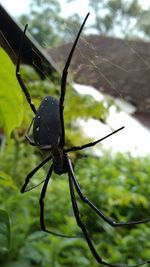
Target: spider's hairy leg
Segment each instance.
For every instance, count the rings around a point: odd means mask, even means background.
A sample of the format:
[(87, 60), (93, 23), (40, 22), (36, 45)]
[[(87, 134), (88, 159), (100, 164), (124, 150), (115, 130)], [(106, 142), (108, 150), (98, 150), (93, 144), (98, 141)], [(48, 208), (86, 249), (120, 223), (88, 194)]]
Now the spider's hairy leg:
[[(77, 181), (75, 176), (74, 175), (72, 171), (73, 180), (75, 184), (76, 189), (79, 195), (82, 200), (83, 201), (93, 209), (98, 215), (99, 216), (109, 224), (114, 227), (123, 226), (127, 226), (139, 224), (150, 222), (150, 218), (147, 218), (143, 220), (132, 221), (126, 222), (116, 222), (104, 215), (103, 212), (98, 209), (88, 198), (84, 196)], [(124, 126), (116, 130), (104, 137), (93, 142), (80, 146), (76, 146), (66, 149), (65, 148), (65, 152), (69, 152), (74, 151), (85, 149), (85, 148), (93, 146), (105, 139), (123, 129), (124, 127)]]
[(90, 13), (88, 13), (85, 18), (80, 28), (76, 38), (74, 42), (70, 52), (67, 59), (65, 66), (63, 70), (61, 82), (61, 91), (60, 102), (60, 106), (63, 106), (64, 98), (65, 97), (66, 83), (68, 73), (68, 69), (70, 65), (72, 57), (74, 52), (79, 39), (81, 33), (83, 29), (88, 17)]
[(44, 200), (46, 193), (48, 184), (53, 171), (53, 164), (52, 164), (49, 170), (46, 178), (44, 182), (43, 188), (42, 188), (39, 202), (40, 204), (40, 223), (41, 229), (45, 232), (46, 232), (55, 236), (57, 236), (65, 238), (78, 238), (82, 236), (74, 236), (64, 235), (59, 233), (55, 233), (51, 231), (46, 229), (44, 217)]
[[(50, 160), (51, 160), (51, 156), (48, 157), (37, 166), (27, 175), (24, 183), (21, 189), (21, 193), (23, 193), (29, 191), (30, 191), (34, 188), (38, 186), (38, 185), (28, 189), (26, 189), (27, 186), (30, 181), (30, 180), (36, 172)], [(40, 184), (44, 182), (45, 180), (40, 183)]]
[(122, 127), (105, 136), (100, 139), (97, 140), (93, 142), (91, 142), (81, 146), (74, 146), (70, 148), (65, 149), (66, 152), (68, 152), (80, 150), (90, 147), (94, 146), (102, 141), (107, 138), (111, 136), (116, 133), (125, 128), (123, 125)]
[(73, 209), (76, 220), (78, 225), (81, 229), (87, 242), (94, 257), (95, 257), (97, 261), (101, 263), (103, 262), (102, 260), (97, 253), (89, 236), (85, 225), (82, 221), (80, 217), (80, 214), (76, 200), (74, 189), (73, 181), (72, 180), (72, 176), (70, 172), (70, 171), (68, 172), (69, 182), (70, 192), (72, 204)]
[[(121, 264), (111, 264), (106, 262), (101, 258), (96, 250), (92, 241), (88, 233), (87, 229), (85, 225), (82, 221), (80, 215), (79, 209), (77, 203), (75, 194), (74, 189), (74, 188), (77, 190), (73, 177), (74, 177), (72, 165), (70, 160), (68, 159), (67, 158), (68, 162), (68, 174), (69, 180), (70, 192), (72, 204), (73, 209), (76, 220), (78, 225), (81, 229), (84, 235), (85, 239), (86, 240), (91, 251), (94, 257), (99, 264), (102, 264), (106, 266), (115, 267), (136, 267), (141, 266), (147, 263), (150, 263), (150, 260), (145, 261), (135, 265), (129, 265), (129, 266)], [(78, 194), (78, 191), (77, 192)]]
[(79, 184), (75, 176), (72, 168), (70, 166), (70, 171), (74, 185), (81, 200), (89, 206), (96, 212), (99, 217), (100, 217), (110, 225), (113, 227), (126, 226), (135, 225), (143, 223), (146, 223), (150, 221), (150, 218), (149, 218), (142, 220), (135, 221), (123, 222), (118, 222), (114, 221), (108, 217), (92, 203), (82, 192)]
[(30, 145), (35, 146), (36, 146), (36, 143), (29, 137), (29, 133), (34, 121), (34, 118), (33, 118), (27, 131), (27, 135), (26, 133), (25, 138), (26, 138)]
[(31, 97), (27, 88), (21, 76), (20, 71), (20, 62), (23, 46), (25, 38), (25, 36), (27, 28), (28, 25), (26, 24), (21, 40), (20, 47), (19, 46), (19, 51), (17, 59), (16, 70), (16, 76), (21, 87), (23, 91), (30, 106), (33, 112), (36, 114), (36, 109), (33, 103), (32, 102)]
[(63, 113), (64, 105), (64, 101), (66, 90), (66, 85), (68, 73), (69, 65), (70, 67), (71, 60), (77, 44), (81, 33), (85, 24), (90, 13), (88, 13), (85, 18), (80, 28), (76, 38), (74, 42), (70, 52), (67, 59), (65, 66), (62, 73), (61, 84), (61, 93), (59, 102), (60, 110), (60, 116), (62, 128), (62, 135), (61, 142), (64, 147), (65, 144), (65, 137), (64, 122)]
[(28, 141), (30, 145), (35, 146), (36, 146), (35, 142), (27, 135), (25, 135), (26, 140)]

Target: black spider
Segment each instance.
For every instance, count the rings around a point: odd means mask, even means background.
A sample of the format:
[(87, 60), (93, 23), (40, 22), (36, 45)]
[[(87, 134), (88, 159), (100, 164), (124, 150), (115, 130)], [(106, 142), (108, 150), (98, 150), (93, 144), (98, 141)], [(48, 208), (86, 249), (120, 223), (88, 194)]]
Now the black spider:
[[(46, 96), (41, 103), (37, 111), (31, 100), (30, 95), (24, 83), (20, 73), (20, 59), (22, 51), (27, 25), (25, 27), (19, 50), (16, 68), (16, 75), (19, 83), (33, 112), (35, 113), (35, 117), (32, 122), (31, 125), (33, 124), (33, 139), (32, 141), (28, 135), (25, 136), (31, 145), (39, 147), (40, 149), (49, 151), (50, 155), (34, 169), (28, 174), (22, 187), (21, 192), (23, 193), (29, 191), (26, 188), (30, 180), (35, 173), (50, 160), (53, 161), (51, 165), (48, 172), (42, 188), (39, 203), (40, 201), (40, 221), (41, 229), (46, 232), (59, 236), (64, 237), (68, 236), (52, 232), (46, 229), (44, 219), (44, 200), (47, 188), (52, 172), (54, 172), (59, 175), (66, 173), (68, 174), (72, 206), (76, 220), (78, 225), (81, 229), (84, 237), (93, 255), (98, 263), (108, 266), (116, 267), (122, 265), (114, 265), (106, 262), (101, 258), (96, 250), (94, 245), (90, 237), (85, 225), (81, 219), (78, 206), (75, 195), (75, 189), (77, 193), (82, 201), (97, 213), (97, 215), (110, 225), (114, 227), (123, 226), (127, 226), (134, 225), (150, 221), (150, 219), (141, 220), (137, 221), (125, 222), (116, 222), (109, 218), (92, 203), (87, 197), (83, 195), (77, 180), (74, 174), (71, 161), (68, 157), (67, 153), (74, 151), (81, 150), (93, 146), (112, 135), (123, 129), (124, 127), (118, 129), (106, 136), (96, 141), (80, 146), (74, 146), (69, 148), (65, 148), (65, 136), (63, 112), (64, 106), (64, 102), (68, 70), (74, 51), (83, 28), (89, 15), (89, 12), (85, 18), (81, 26), (68, 57), (65, 66), (63, 70), (61, 81), (61, 88), (60, 97), (59, 101), (51, 96)], [(139, 266), (144, 264), (150, 261), (146, 261), (139, 264), (133, 266)]]

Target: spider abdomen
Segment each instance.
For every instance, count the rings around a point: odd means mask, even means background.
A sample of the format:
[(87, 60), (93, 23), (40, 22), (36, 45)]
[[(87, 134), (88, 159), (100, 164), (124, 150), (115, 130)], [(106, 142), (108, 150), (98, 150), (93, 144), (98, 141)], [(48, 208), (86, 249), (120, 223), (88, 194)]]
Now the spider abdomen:
[(65, 153), (63, 149), (59, 147), (53, 147), (51, 151), (52, 153), (52, 159), (54, 172), (59, 175), (60, 175), (67, 172), (67, 158)]
[(62, 129), (60, 117), (59, 105), (59, 101), (55, 98), (50, 96), (46, 96), (41, 103), (37, 111), (33, 124), (33, 138), (36, 145), (38, 146), (42, 149), (51, 149), (52, 146), (59, 146), (62, 134)]

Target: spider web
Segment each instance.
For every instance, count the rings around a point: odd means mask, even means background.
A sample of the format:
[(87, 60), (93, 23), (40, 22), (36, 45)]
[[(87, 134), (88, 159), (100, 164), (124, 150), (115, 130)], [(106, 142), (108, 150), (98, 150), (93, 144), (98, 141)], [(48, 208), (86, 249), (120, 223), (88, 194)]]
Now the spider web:
[[(148, 58), (138, 51), (133, 43), (125, 40), (118, 40), (120, 46), (119, 48), (122, 53), (114, 52), (107, 50), (107, 54), (104, 54), (104, 49), (98, 49), (87, 37), (81, 37), (73, 58), (71, 66), (71, 74), (69, 77), (70, 81), (72, 76), (78, 81), (82, 80), (82, 74), (85, 79), (83, 80), (89, 85), (94, 86), (96, 82), (94, 77), (98, 77), (99, 85), (97, 89), (101, 91), (105, 94), (111, 95), (127, 102), (127, 101), (131, 99), (130, 94), (130, 86), (125, 87), (124, 83), (129, 82), (133, 79), (138, 83), (142, 84), (141, 76), (138, 74), (142, 73), (143, 77), (148, 75), (150, 71), (150, 59)], [(81, 202), (78, 196), (76, 194), (81, 212), (81, 217), (87, 227), (91, 236), (99, 248), (99, 240), (96, 236), (103, 236), (100, 238), (107, 238), (107, 242), (113, 243), (114, 234), (118, 238), (114, 246), (115, 250), (120, 250), (121, 243), (126, 241), (126, 231), (119, 229), (113, 229), (95, 214), (91, 209)], [(59, 57), (60, 53), (56, 48), (56, 54), (54, 54), (54, 49), (51, 50), (50, 54), (59, 67), (62, 72), (62, 70), (67, 58), (69, 49), (68, 46), (64, 50), (60, 50), (63, 57)], [(140, 233), (142, 236), (142, 225), (135, 227), (135, 232), (137, 228), (140, 229), (136, 242), (141, 242), (141, 246), (149, 248), (149, 244), (145, 244), (147, 240), (142, 243), (140, 237)], [(57, 199), (52, 199), (49, 198), (45, 199), (46, 206), (48, 200), (48, 209), (46, 209), (46, 213), (48, 213), (49, 207), (52, 207), (57, 204)], [(90, 194), (87, 187), (85, 186), (84, 181), (80, 181), (82, 190), (84, 190), (84, 194), (90, 198)], [(109, 251), (106, 251), (105, 242), (102, 246), (102, 255), (109, 256)], [(144, 94), (144, 98), (149, 99), (148, 90), (146, 91), (147, 95), (141, 90), (138, 99)], [(149, 110), (149, 104), (142, 106), (142, 112)], [(61, 192), (59, 182), (57, 183), (58, 189), (54, 186), (57, 191), (57, 197)], [(131, 56), (134, 55), (136, 64), (132, 67)], [(109, 212), (109, 205), (105, 211), (108, 216), (110, 216), (111, 212)], [(131, 135), (134, 130), (134, 125), (128, 130)], [(66, 228), (65, 234), (74, 235)], [(130, 212), (137, 207), (130, 207), (128, 211)], [(55, 182), (55, 179), (61, 179), (62, 184), (62, 178), (56, 176), (53, 181)], [(59, 218), (54, 218), (53, 226), (55, 226), (55, 222)], [(88, 185), (93, 182), (90, 176)], [(64, 229), (60, 228), (59, 231), (53, 231), (56, 232), (63, 232)], [(103, 229), (107, 234), (105, 237), (102, 233)], [(73, 221), (73, 212), (71, 212), (70, 217)], [(128, 141), (125, 136), (125, 142), (128, 147)], [(117, 126), (119, 127), (125, 124), (123, 120), (122, 124)], [(101, 202), (97, 208), (101, 209)], [(113, 41), (113, 39), (108, 37), (109, 41)], [(65, 214), (63, 217), (65, 227)], [(105, 42), (107, 37), (102, 37)], [(87, 71), (86, 77), (84, 77), (85, 71)], [(60, 204), (58, 201), (58, 208), (60, 208)], [(125, 90), (129, 90), (127, 95)], [(96, 234), (94, 234), (94, 229), (96, 229)], [(72, 209), (70, 204), (70, 208), (68, 212)], [(72, 31), (67, 27), (68, 31)], [(127, 79), (128, 75), (131, 79)], [(70, 194), (68, 190), (66, 194)], [(123, 56), (125, 52), (126, 57)], [(74, 229), (75, 232), (79, 230)], [(76, 36), (75, 32), (73, 36)], [(68, 182), (66, 178), (66, 183)], [(109, 70), (109, 73), (106, 71)], [(78, 27), (76, 31), (78, 31)], [(71, 43), (69, 47), (71, 47)], [(139, 94), (138, 90), (137, 94)], [(142, 137), (143, 141), (144, 137)]]
[[(150, 137), (148, 128), (150, 127), (150, 122), (149, 118), (150, 108), (149, 78), (150, 64), (150, 47), (149, 42), (120, 39), (114, 37), (99, 36), (87, 34), (87, 36), (81, 36), (72, 60), (70, 70), (71, 76), (70, 74), (69, 79), (84, 85), (91, 86), (106, 96), (108, 101), (108, 96), (113, 98), (117, 107), (121, 108), (120, 112), (122, 111), (122, 117), (116, 117), (116, 112), (112, 112), (109, 120), (108, 118), (108, 123), (111, 129), (115, 129), (125, 124), (125, 133), (127, 141), (125, 145), (124, 139), (119, 139), (119, 145), (124, 144), (122, 151), (132, 150), (134, 148), (139, 155), (149, 154), (150, 148), (149, 146), (143, 146), (143, 138), (147, 144)], [(72, 43), (56, 48), (48, 49), (48, 52), (57, 65), (61, 73), (72, 45)], [(78, 31), (78, 25), (74, 25), (74, 29), (70, 29), (70, 27), (66, 24), (67, 31), (71, 34), (73, 42)], [(117, 138), (119, 135), (117, 137), (113, 137), (110, 142), (106, 139), (107, 146), (111, 145), (112, 140), (114, 139), (114, 145), (118, 142)], [(96, 134), (92, 137), (98, 138)], [(114, 115), (115, 119), (111, 119)], [(137, 121), (133, 119), (137, 117)], [(145, 129), (145, 125), (149, 127)], [(82, 92), (82, 87), (79, 91)], [(112, 111), (114, 107), (112, 104)], [(128, 115), (131, 114), (130, 119)], [(139, 135), (136, 134), (138, 131)]]
[[(145, 91), (142, 90), (142, 85), (146, 86), (141, 79), (141, 74), (146, 77), (149, 75), (150, 69), (150, 58), (141, 51), (142, 42), (134, 42), (121, 39), (114, 40), (119, 43), (119, 46), (114, 46), (112, 50), (107, 47), (107, 54), (104, 53), (105, 51), (104, 47), (97, 49), (97, 46), (87, 37), (81, 37), (73, 57), (71, 67), (71, 78), (69, 75), (69, 78), (81, 83), (93, 86), (105, 94), (113, 96), (127, 103), (129, 102), (133, 107), (138, 109), (134, 102), (134, 94), (135, 94), (139, 104), (141, 97), (142, 101), (150, 98), (149, 90)], [(104, 238), (102, 234), (103, 230), (107, 233), (108, 242), (112, 243), (115, 234), (117, 240), (114, 245), (115, 249), (120, 249), (121, 242), (126, 242), (126, 231), (118, 228), (114, 229), (97, 216), (91, 209), (81, 202), (77, 195), (79, 206), (81, 209), (81, 216), (89, 231), (91, 236), (95, 242), (99, 247), (99, 240), (96, 235), (100, 235)], [(54, 53), (55, 49), (50, 52), (50, 54), (54, 60), (58, 65), (61, 72), (66, 61), (71, 46), (62, 47), (56, 51), (57, 55)], [(130, 83), (133, 79), (133, 86), (137, 86), (138, 82), (141, 86), (141, 90), (139, 92), (139, 86), (133, 95), (131, 86), (125, 86), (125, 82)], [(148, 112), (150, 108), (149, 104), (143, 104), (140, 110), (143, 114)], [(113, 38), (108, 37), (109, 42), (107, 45), (107, 37), (102, 37), (103, 41), (103, 45), (111, 46), (111, 41), (114, 42)], [(124, 126), (128, 128), (130, 138), (133, 137), (132, 131), (136, 134), (136, 125), (134, 131), (134, 122), (131, 129), (126, 125)], [(85, 189), (84, 181), (80, 181), (82, 187), (86, 196), (90, 196), (87, 186)], [(141, 242), (140, 234), (142, 234), (142, 225), (134, 228), (139, 230), (139, 234), (136, 239)], [(109, 251), (105, 251), (106, 247), (102, 245), (102, 255), (106, 257), (107, 253), (109, 258)], [(141, 209), (134, 206), (125, 211), (130, 212), (134, 209), (140, 210)], [(93, 227), (97, 229), (97, 234), (93, 237), (92, 231)], [(149, 244), (145, 240), (142, 246), (148, 249)], [(149, 47), (149, 44), (143, 42), (143, 45)], [(95, 79), (97, 78), (99, 82), (98, 87)], [(109, 217), (109, 206), (106, 213)], [(134, 56), (134, 65), (132, 61), (132, 56)], [(128, 141), (126, 137), (126, 144), (128, 147)], [(141, 139), (144, 140), (144, 132)], [(102, 208), (100, 203), (98, 208)], [(92, 181), (89, 180), (89, 186)], [(72, 31), (68, 28), (67, 26), (68, 31)], [(76, 31), (78, 33), (78, 27)], [(116, 47), (117, 51), (114, 51)], [(99, 222), (96, 225), (95, 222)], [(109, 70), (109, 73), (106, 71)], [(122, 122), (124, 124), (123, 119)], [(118, 127), (122, 125), (118, 125)]]
[[(107, 64), (112, 72), (115, 68), (118, 72), (121, 71), (124, 75), (128, 75), (133, 73), (140, 74), (138, 72), (149, 71), (150, 67), (150, 58), (147, 58), (145, 54), (142, 50), (146, 45), (150, 50), (149, 44), (145, 42), (142, 48), (142, 41), (130, 41), (123, 39), (115, 39), (115, 37), (92, 35), (91, 33), (91, 39), (87, 37), (83, 37), (81, 36), (74, 56), (72, 60), (73, 67), (71, 71), (73, 71), (72, 77), (76, 79), (78, 70), (84, 77), (84, 69), (82, 72), (82, 66), (89, 68), (92, 73), (97, 72), (97, 79), (100, 78), (99, 83), (99, 87), (96, 87), (96, 89), (100, 90), (108, 91), (107, 87), (110, 88), (109, 94), (124, 99), (124, 92), (117, 86), (117, 81), (113, 81), (115, 77), (112, 75), (109, 79), (109, 75), (103, 66)], [(60, 69), (63, 66), (66, 58), (66, 52), (64, 46), (64, 57), (57, 63), (59, 64), (61, 62)], [(86, 76), (84, 81), (88, 85), (92, 85), (95, 83), (90, 80), (90, 75), (87, 80)], [(104, 90), (103, 85), (103, 79), (106, 83), (106, 89)], [(130, 57), (134, 56), (134, 62), (130, 61)], [(124, 61), (117, 63), (119, 57)], [(107, 49), (104, 49), (103, 45), (107, 45)], [(102, 48), (101, 45), (101, 38), (104, 39), (102, 43)], [(137, 78), (137, 82), (141, 83), (141, 81)], [(78, 32), (78, 28), (76, 26), (76, 32)], [(114, 49), (119, 49), (118, 53)], [(147, 95), (144, 97), (149, 97), (147, 90)], [(116, 46), (110, 41), (115, 42)], [(68, 28), (67, 28), (70, 32), (72, 31)], [(126, 58), (122, 55), (125, 54)], [(78, 67), (75, 66), (79, 63)], [(119, 79), (119, 73), (118, 74), (118, 81)], [(93, 43), (91, 40), (93, 37)], [(64, 58), (64, 62), (61, 61)], [(144, 108), (150, 108), (149, 106)], [(94, 43), (94, 38), (96, 39)], [(116, 45), (118, 41), (118, 46)], [(75, 62), (80, 60), (80, 62)], [(142, 90), (140, 93), (142, 94)], [(68, 53), (68, 46), (67, 51)], [(57, 56), (56, 59), (57, 62)]]

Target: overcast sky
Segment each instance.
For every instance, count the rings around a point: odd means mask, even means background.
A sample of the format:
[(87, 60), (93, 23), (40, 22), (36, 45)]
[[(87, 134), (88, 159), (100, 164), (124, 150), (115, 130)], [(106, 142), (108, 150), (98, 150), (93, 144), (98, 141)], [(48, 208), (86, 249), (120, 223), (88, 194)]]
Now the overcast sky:
[[(29, 5), (31, 1), (32, 0), (0, 0), (0, 3), (8, 10), (10, 14), (14, 16), (18, 16), (23, 13), (28, 13), (29, 11)], [(72, 13), (77, 12), (82, 16), (84, 17), (85, 15), (89, 10), (88, 5), (88, 1), (82, 1), (82, 10), (81, 7), (81, 0), (77, 0), (72, 3), (64, 3), (66, 2), (65, 0), (61, 0), (60, 2), (62, 10), (63, 16), (68, 15)]]
[[(18, 16), (23, 13), (28, 13), (29, 11), (29, 5), (31, 1), (32, 0), (0, 0), (0, 3), (8, 10), (10, 14), (14, 16)], [(77, 0), (71, 3), (67, 3), (67, 5), (65, 0), (60, 0), (61, 5), (63, 13), (64, 16), (72, 13), (77, 12), (82, 16), (84, 17), (85, 15), (89, 10), (88, 6), (88, 2), (87, 0), (83, 0), (82, 3), (82, 9), (81, 6), (81, 0)], [(139, 0), (139, 1), (143, 6), (146, 10), (150, 5), (150, 1), (148, 0)]]

